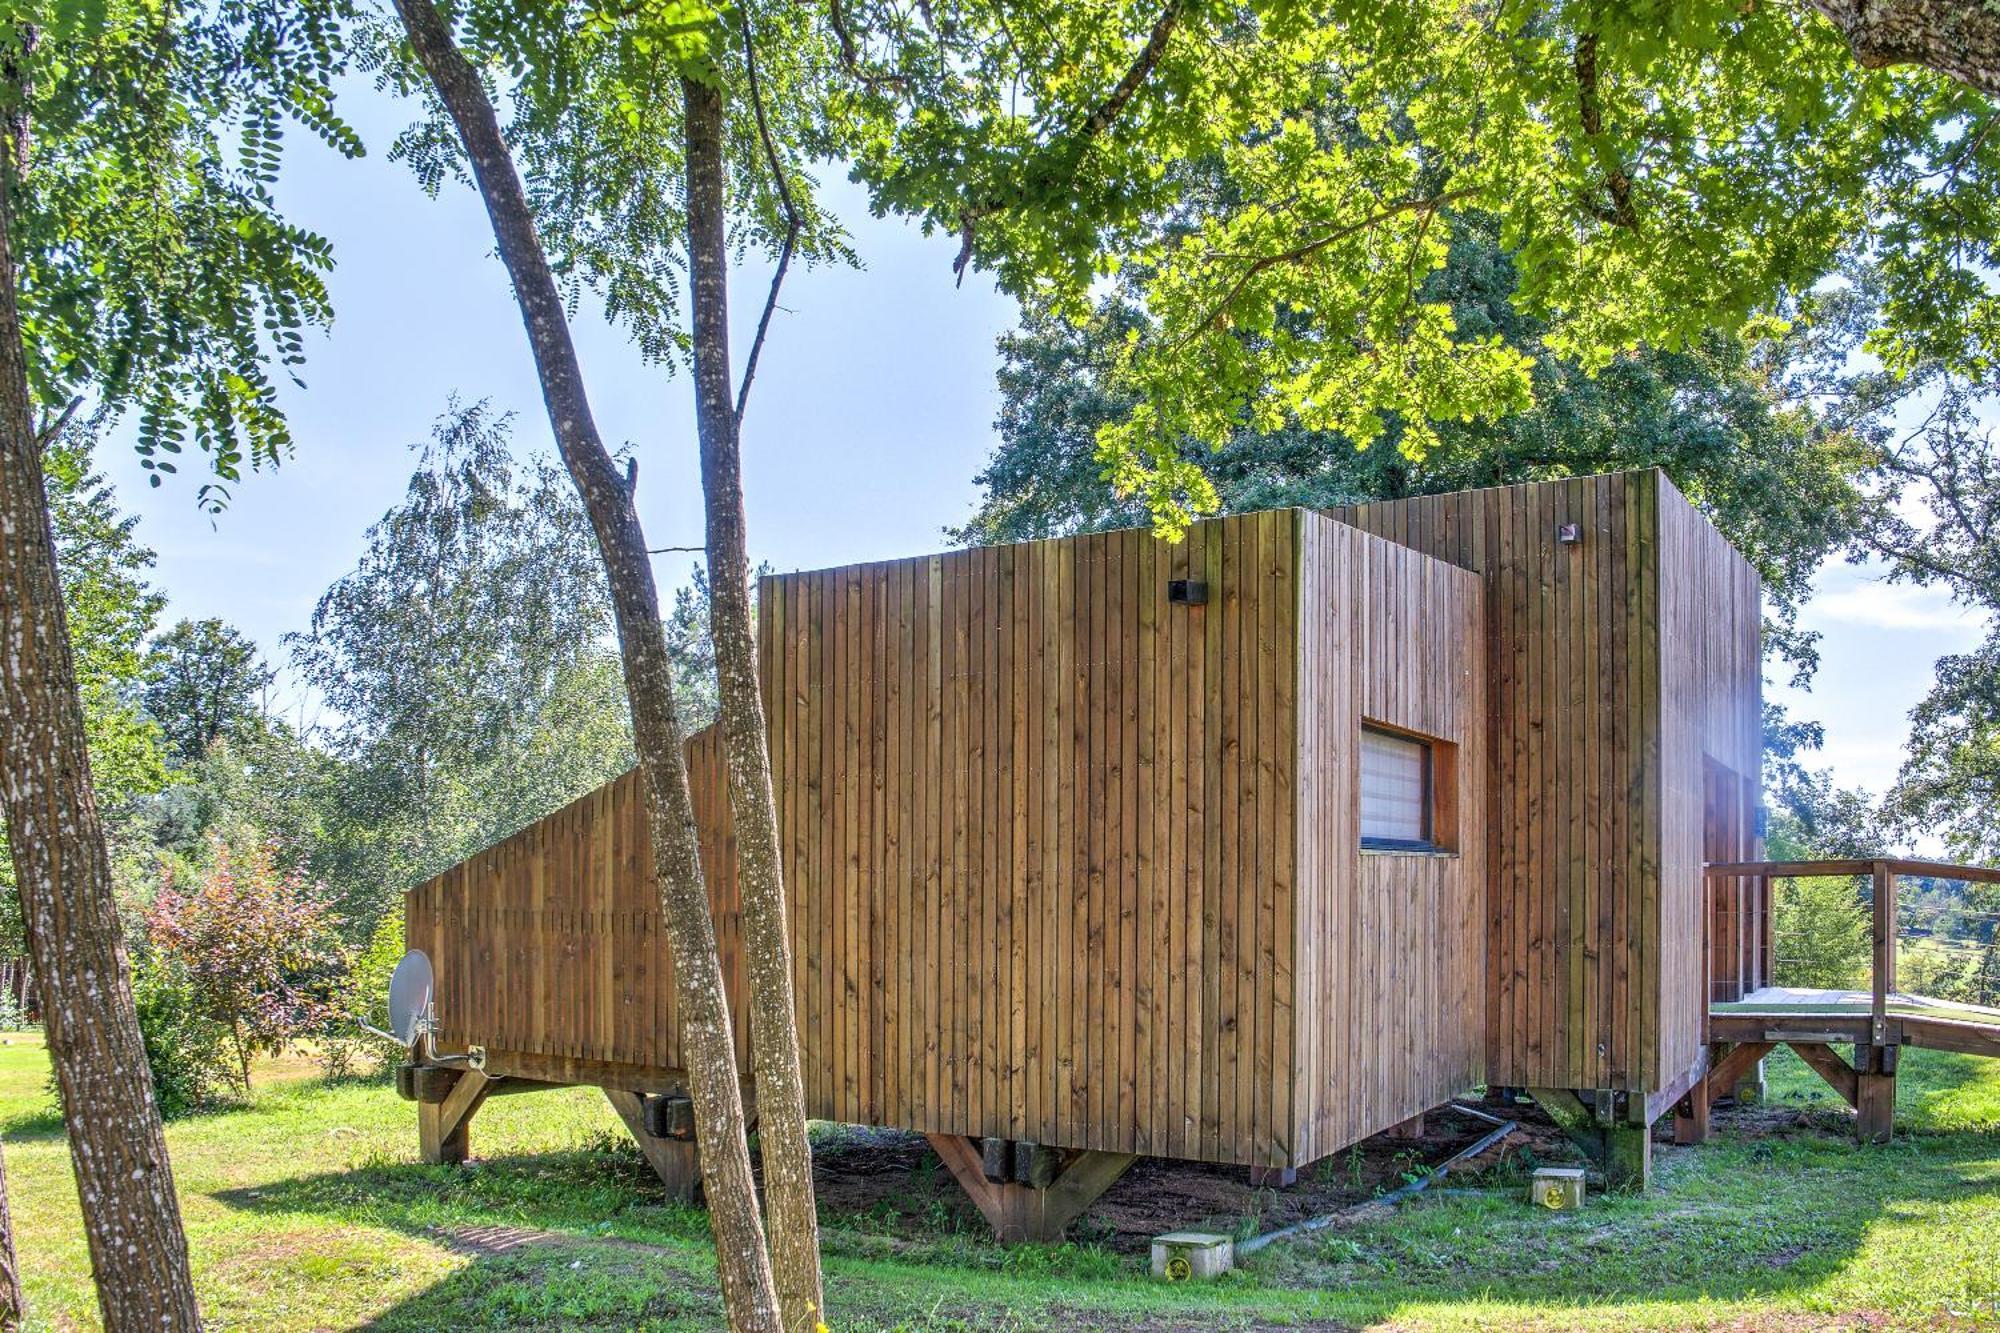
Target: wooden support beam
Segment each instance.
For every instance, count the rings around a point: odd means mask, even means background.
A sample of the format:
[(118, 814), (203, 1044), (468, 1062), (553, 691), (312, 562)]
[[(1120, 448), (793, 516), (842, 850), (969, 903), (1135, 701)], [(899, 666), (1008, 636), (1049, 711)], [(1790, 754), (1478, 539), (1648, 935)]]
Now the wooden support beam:
[(1037, 1189), (1047, 1189), (1053, 1184), (1063, 1165), (1062, 1154), (1059, 1149), (1026, 1141), (1015, 1141), (1014, 1146), (1014, 1181)]
[(1608, 1190), (1643, 1191), (1650, 1182), (1651, 1142), (1650, 1126), (1644, 1122), (1602, 1113), (1615, 1105), (1615, 1096), (1605, 1097), (1606, 1090), (1529, 1089), (1530, 1094), (1597, 1166)]
[(1708, 1141), (1711, 1132), (1710, 1117), (1712, 1099), (1706, 1088), (1699, 1085), (1683, 1097), (1674, 1112), (1673, 1126), (1674, 1142), (1681, 1146), (1697, 1145)]
[(1858, 1087), (1856, 1070), (1831, 1046), (1823, 1043), (1807, 1041), (1795, 1041), (1790, 1044), (1804, 1062), (1823, 1078), (1850, 1106), (1858, 1106)]
[(653, 1137), (692, 1143), (697, 1137), (691, 1098), (680, 1094), (646, 1095), (642, 1100), (643, 1116), (646, 1132)]
[(695, 1141), (655, 1136), (648, 1131), (645, 1097), (640, 1093), (622, 1089), (605, 1088), (604, 1093), (664, 1185), (668, 1196), (674, 1202), (694, 1204), (701, 1196), (701, 1181), (699, 1151)]
[(1109, 1188), (1137, 1159), (1136, 1155), (1094, 1151), (1071, 1153), (1047, 1188), (1038, 1188), (1013, 1180), (993, 1181), (986, 1174), (986, 1157), (981, 1143), (958, 1135), (927, 1135), (934, 1150), (989, 1223), (999, 1243), (1059, 1242), (1066, 1226)]
[(1900, 1036), (1903, 1043), (1926, 1048), (2000, 1059), (2000, 1026), (1991, 1026), (1961, 1021), (1905, 1014), (1899, 1018)]
[(469, 1122), (492, 1091), (495, 1081), (478, 1070), (444, 1070), (433, 1067), (421, 1076), (420, 1082), (433, 1086), (442, 1081), (437, 1074), (455, 1074), (440, 1100), (418, 1100), (420, 1154), (423, 1161), (434, 1164), (455, 1164), (464, 1162), (469, 1154)]
[(1871, 919), (1873, 954), (1871, 974), (1871, 1043), (1879, 1045), (1886, 1043), (1887, 996), (1895, 989), (1896, 878), (1885, 861), (1873, 865)]
[(1774, 1047), (1775, 1043), (1761, 1040), (1740, 1041), (1715, 1061), (1702, 1081), (1702, 1094), (1712, 1103), (1715, 1097), (1734, 1088), (1736, 1082)]
[(1856, 1094), (1854, 1102), (1857, 1114), (1857, 1136), (1863, 1143), (1888, 1143), (1892, 1137), (1895, 1094), (1895, 1076), (1898, 1049), (1893, 1046), (1856, 1046)]
[(1690, 1092), (1700, 1085), (1710, 1071), (1712, 1055), (1716, 1052), (1712, 1042), (1702, 1047), (1696, 1059), (1657, 1090), (1644, 1098), (1643, 1117), (1649, 1123), (1655, 1121), (1681, 1104)]

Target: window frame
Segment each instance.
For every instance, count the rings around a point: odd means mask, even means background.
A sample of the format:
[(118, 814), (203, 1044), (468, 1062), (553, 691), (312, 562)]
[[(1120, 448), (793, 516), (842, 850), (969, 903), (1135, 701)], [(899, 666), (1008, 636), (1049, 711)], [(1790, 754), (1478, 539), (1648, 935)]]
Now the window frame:
[(1421, 780), (1422, 839), (1405, 839), (1371, 836), (1361, 832), (1360, 805), (1364, 796), (1361, 757), (1365, 748), (1357, 744), (1356, 810), (1359, 847), (1363, 852), (1450, 855), (1457, 853), (1451, 796), (1455, 746), (1445, 740), (1364, 718), (1359, 731), (1416, 746), (1422, 757)]

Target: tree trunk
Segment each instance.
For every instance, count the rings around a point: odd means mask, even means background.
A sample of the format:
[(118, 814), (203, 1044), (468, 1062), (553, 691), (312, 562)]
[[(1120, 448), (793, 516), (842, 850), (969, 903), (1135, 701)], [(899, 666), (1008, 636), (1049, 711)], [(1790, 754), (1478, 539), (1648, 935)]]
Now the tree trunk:
[(723, 1292), (732, 1328), (760, 1331), (780, 1328), (750, 1164), (731, 1024), (687, 783), (683, 738), (673, 702), (672, 679), (650, 557), (626, 480), (604, 448), (592, 416), (562, 302), (538, 236), (532, 212), (483, 85), (430, 0), (396, 0), (412, 44), (458, 128), (520, 308), (558, 448), (585, 504), (604, 560), (614, 607), (637, 750), (647, 791), (651, 841), (674, 968), (681, 1036)]
[(95, 799), (27, 379), (4, 197), (0, 197), (0, 784), (28, 945), (41, 992), (43, 1023), (60, 1095), (104, 1324), (111, 1329), (196, 1329), (199, 1315), (164, 1136), (137, 1019), (113, 891), (108, 850)]
[(25, 1321), (25, 1302), (20, 1280), (16, 1251), (13, 1240), (4, 1161), (4, 1154), (0, 1154), (0, 1333), (18, 1333)]
[(706, 515), (706, 546), (720, 711), (735, 831), (771, 1259), (785, 1328), (810, 1331), (823, 1313), (817, 1218), (794, 998), (789, 923), (749, 587), (750, 574), (740, 468), (740, 443), (729, 356), (723, 102), (719, 90), (684, 78), (686, 184), (694, 386)]
[(1868, 69), (1910, 64), (1925, 66), (1991, 96), (2000, 95), (2000, 10), (1986, 0), (1811, 0), (1811, 4), (1842, 32), (1857, 62)]

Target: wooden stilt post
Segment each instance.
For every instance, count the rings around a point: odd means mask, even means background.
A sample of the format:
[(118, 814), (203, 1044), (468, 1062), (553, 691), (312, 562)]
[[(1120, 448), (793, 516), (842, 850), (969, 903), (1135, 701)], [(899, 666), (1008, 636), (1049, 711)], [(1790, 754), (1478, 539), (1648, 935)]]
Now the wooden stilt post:
[(1676, 1106), (1673, 1123), (1674, 1142), (1678, 1145), (1696, 1145), (1707, 1142), (1711, 1134), (1710, 1115), (1712, 1099), (1704, 1077)]
[(430, 1164), (455, 1164), (464, 1162), (469, 1154), (469, 1123), (492, 1090), (494, 1081), (480, 1071), (430, 1069), (418, 1082), (418, 1110), (421, 1159)]
[[(642, 1094), (621, 1089), (605, 1088), (604, 1093), (664, 1185), (669, 1199), (682, 1203), (695, 1203), (702, 1195), (699, 1151), (690, 1124), (687, 1138), (657, 1136), (649, 1131), (647, 1100)], [(654, 1127), (676, 1121), (676, 1117), (654, 1115)]]
[[(990, 1161), (998, 1162), (1010, 1154), (987, 1152), (984, 1142), (959, 1136), (934, 1134), (927, 1137), (946, 1167), (985, 1217), (1000, 1244), (1059, 1242), (1067, 1225), (1101, 1196), (1137, 1159), (1136, 1155), (1096, 1151), (1070, 1153), (1045, 1188), (1015, 1178), (993, 1179), (986, 1170)], [(1028, 1153), (1012, 1152), (1012, 1160), (1029, 1164), (1031, 1177), (1039, 1177), (1050, 1164), (1051, 1149), (1038, 1144)]]
[(1420, 1114), (1392, 1126), (1385, 1132), (1390, 1139), (1409, 1141), (1422, 1140), (1425, 1132), (1425, 1116)]
[(1892, 1134), (1897, 1046), (1892, 1042), (1887, 1011), (1888, 997), (1895, 987), (1896, 967), (1896, 876), (1888, 862), (1876, 860), (1872, 867), (1872, 928), (1873, 942), (1870, 1042), (1855, 1048), (1857, 1134), (1863, 1142), (1887, 1143)]
[(1853, 1101), (1857, 1114), (1857, 1136), (1863, 1143), (1888, 1143), (1892, 1137), (1895, 1094), (1895, 1073), (1899, 1049), (1896, 1045), (1883, 1044), (1856, 1047), (1855, 1094)]
[(1616, 1115), (1616, 1093), (1606, 1089), (1587, 1090), (1583, 1096), (1571, 1090), (1531, 1088), (1528, 1092), (1599, 1168), (1607, 1190), (1643, 1191), (1649, 1183), (1651, 1160), (1651, 1132), (1641, 1113), (1637, 1121)]

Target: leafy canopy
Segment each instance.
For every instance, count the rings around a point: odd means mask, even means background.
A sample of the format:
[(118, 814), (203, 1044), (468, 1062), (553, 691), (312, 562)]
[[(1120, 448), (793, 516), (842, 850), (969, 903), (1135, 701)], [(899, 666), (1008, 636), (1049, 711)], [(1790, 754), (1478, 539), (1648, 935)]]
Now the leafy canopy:
[[(1182, 457), (1205, 468), (1221, 509), (1232, 512), (1291, 505), (1323, 506), (1660, 465), (1755, 564), (1768, 590), (1769, 642), (1803, 671), (1813, 665), (1812, 640), (1795, 623), (1819, 562), (1849, 539), (1865, 508), (1864, 485), (1879, 457), (1872, 430), (1818, 404), (1829, 393), (1827, 362), (1844, 362), (1850, 344), (1788, 337), (1754, 343), (1721, 334), (1705, 334), (1677, 352), (1643, 351), (1620, 358), (1595, 376), (1546, 346), (1543, 325), (1514, 307), (1515, 269), (1493, 234), (1464, 219), (1446, 262), (1424, 291), (1447, 305), (1458, 327), (1494, 336), (1533, 363), (1534, 406), (1499, 420), (1437, 423), (1434, 443), (1414, 459), (1397, 447), (1357, 448), (1349, 437), (1288, 424), (1268, 432), (1240, 426), (1214, 454), (1184, 443)], [(1025, 311), (1022, 329), (1001, 337), (999, 444), (977, 480), (986, 493), (979, 509), (953, 536), (961, 541), (1006, 542), (1144, 521), (1144, 504), (1104, 486), (1096, 456), (1098, 434), (1131, 412), (1134, 393), (1116, 374), (1128, 333), (1146, 322), (1131, 282), (1120, 282), (1082, 324), (1045, 312)], [(1402, 423), (1390, 422), (1384, 443), (1401, 444)]]
[(274, 682), (275, 673), (265, 666), (253, 641), (218, 618), (179, 621), (155, 640), (147, 656), (143, 698), (146, 711), (160, 729), (178, 765), (196, 764), (223, 736), (243, 734), (263, 724), (259, 695)]
[(1982, 132), (1991, 111), (1982, 97), (1932, 74), (1861, 70), (1832, 26), (1789, 7), (1710, 0), (1653, 0), (1645, 4), (1260, 0), (1247, 6), (1190, 0), (1083, 0), (1055, 5), (981, 0), (944, 9), (855, 0), (836, 9), (855, 78), (854, 104), (870, 126), (857, 161), (879, 204), (961, 236), (961, 262), (990, 269), (1028, 304), (1085, 320), (1105, 276), (1135, 269), (1141, 313), (1114, 365), (1131, 405), (1098, 432), (1099, 464), (1121, 492), (1139, 495), (1168, 534), (1219, 502), (1197, 454), (1247, 429), (1268, 435), (1290, 425), (1371, 447), (1395, 424), (1397, 448), (1413, 462), (1440, 446), (1438, 423), (1492, 420), (1527, 407), (1535, 389), (1532, 360), (1494, 334), (1460, 325), (1449, 301), (1427, 286), (1466, 225), (1491, 226), (1519, 271), (1515, 308), (1543, 323), (1546, 348), (1590, 374), (1640, 345), (1680, 351), (1713, 329), (1733, 333), (1799, 304), (1858, 247), (1879, 251), (1886, 317), (1870, 344), (1894, 366), (1939, 356), (1983, 374), (1992, 364), (2000, 306), (1991, 283), (2000, 141)]
[(345, 64), (338, 27), (349, 11), (346, 0), (224, 0), (214, 5), (180, 6), (149, 0), (7, 0), (0, 32), (0, 104), (16, 134), (9, 206), (31, 392), (51, 410), (82, 396), (111, 412), (138, 409), (138, 452), (155, 485), (193, 447), (217, 480), (202, 489), (205, 503), (220, 506), (245, 465), (280, 461), (292, 448), (274, 377), (296, 375), (305, 355), (305, 332), (332, 316), (323, 277), (332, 259), (325, 239), (285, 221), (273, 193), (287, 124), (301, 125), (343, 153), (359, 155), (362, 144), (334, 111), (332, 85)]
[(611, 629), (609, 594), (585, 513), (566, 475), (544, 456), (521, 466), (509, 454), (509, 420), (486, 406), (453, 404), (422, 447), (404, 499), (369, 530), (360, 562), (320, 597), (308, 632), (287, 637), (297, 669), (340, 720), (330, 737), (342, 774), (319, 843), (348, 864), (318, 860), (314, 868), (341, 889), (341, 913), (367, 928), (399, 891), (623, 771), (631, 761), (628, 715)]

